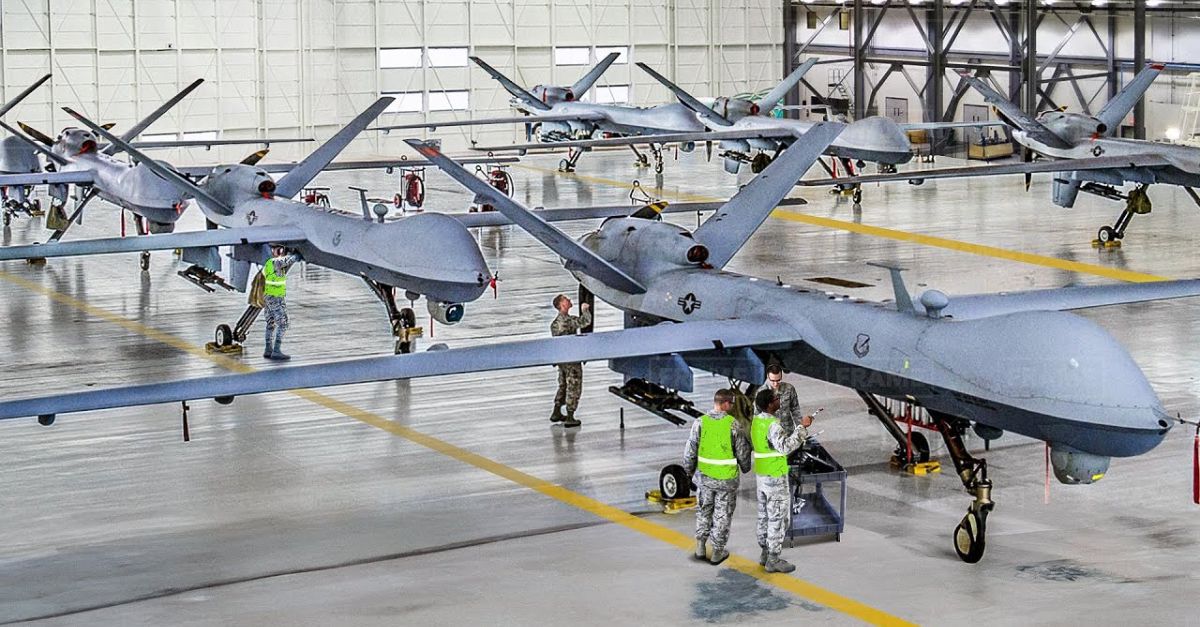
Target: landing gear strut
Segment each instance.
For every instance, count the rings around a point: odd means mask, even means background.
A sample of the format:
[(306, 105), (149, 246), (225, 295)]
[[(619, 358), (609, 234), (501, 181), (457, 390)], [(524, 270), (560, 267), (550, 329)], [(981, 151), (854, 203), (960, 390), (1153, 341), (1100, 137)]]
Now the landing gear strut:
[(1102, 226), (1098, 231), (1094, 244), (1106, 247), (1119, 246), (1134, 215), (1142, 215), (1149, 214), (1152, 210), (1152, 204), (1147, 192), (1148, 185), (1142, 184), (1129, 191), (1128, 194), (1123, 194), (1111, 187), (1093, 184), (1088, 184), (1082, 187), (1080, 191), (1087, 191), (1107, 198), (1125, 200), (1126, 205), (1113, 225)]
[(649, 159), (645, 154), (639, 151), (634, 144), (629, 144), (630, 148), (635, 155), (635, 167), (642, 168), (649, 167)]
[(954, 548), (960, 559), (967, 563), (976, 563), (980, 561), (986, 548), (986, 521), (988, 515), (995, 505), (991, 498), (992, 482), (988, 479), (986, 460), (973, 457), (967, 450), (961, 436), (966, 427), (966, 422), (931, 412), (954, 463), (956, 471), (965, 488), (974, 498), (966, 514), (954, 531)]
[(912, 464), (929, 462), (930, 456), (930, 446), (924, 435), (919, 432), (906, 433), (898, 423), (899, 418), (888, 408), (880, 398), (874, 395), (860, 390), (855, 390), (868, 407), (868, 413), (878, 418), (885, 429), (897, 441), (897, 448), (893, 451), (892, 463), (898, 467), (905, 468)]
[(423, 335), (423, 328), (416, 326), (416, 319), (414, 311), (410, 307), (398, 308), (395, 297), (395, 288), (365, 277), (363, 279), (384, 305), (388, 315), (395, 341), (394, 354), (407, 354), (415, 351), (417, 338)]

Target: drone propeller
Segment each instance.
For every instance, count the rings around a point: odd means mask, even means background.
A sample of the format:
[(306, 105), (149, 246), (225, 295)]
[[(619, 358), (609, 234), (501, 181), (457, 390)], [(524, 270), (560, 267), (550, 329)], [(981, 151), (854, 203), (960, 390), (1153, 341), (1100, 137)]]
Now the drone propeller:
[(39, 131), (29, 126), (22, 122), (18, 121), (18, 125), (21, 129), (21, 130), (34, 139), (47, 146), (53, 146), (54, 142), (50, 137)]
[(269, 148), (265, 148), (252, 153), (240, 162), (243, 165), (253, 166), (259, 163), (269, 152)]

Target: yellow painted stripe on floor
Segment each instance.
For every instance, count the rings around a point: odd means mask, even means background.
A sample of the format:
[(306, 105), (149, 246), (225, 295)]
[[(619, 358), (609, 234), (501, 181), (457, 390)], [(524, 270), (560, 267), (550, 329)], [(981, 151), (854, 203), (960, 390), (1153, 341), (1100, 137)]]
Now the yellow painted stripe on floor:
[[(775, 210), (771, 216), (775, 218), (839, 230), (972, 254), (1131, 282), (1166, 281), (1166, 277), (1068, 260), (985, 245), (975, 244), (945, 238), (821, 217), (790, 210)], [(515, 164), (519, 167), (545, 173), (554, 173), (592, 183), (626, 189), (633, 189), (632, 184), (610, 179), (566, 172), (524, 164)], [(668, 197), (687, 202), (715, 202), (723, 199), (683, 192), (642, 186), (649, 192), (660, 197)]]
[[(625, 527), (688, 552), (694, 548), (694, 540), (691, 536), (629, 513), (616, 507), (542, 479), (406, 426), (400, 425), (379, 415), (316, 391), (304, 389), (292, 391), (294, 395), (457, 460), (511, 481), (563, 503)], [(238, 373), (249, 373), (257, 370), (235, 359), (206, 352), (203, 347), (194, 345), (183, 339), (15, 275), (0, 270), (1, 279), (151, 339), (204, 359)], [(728, 567), (803, 598), (871, 624), (903, 626), (911, 623), (865, 604), (792, 576), (764, 573), (756, 561), (737, 555), (732, 555), (725, 563)]]

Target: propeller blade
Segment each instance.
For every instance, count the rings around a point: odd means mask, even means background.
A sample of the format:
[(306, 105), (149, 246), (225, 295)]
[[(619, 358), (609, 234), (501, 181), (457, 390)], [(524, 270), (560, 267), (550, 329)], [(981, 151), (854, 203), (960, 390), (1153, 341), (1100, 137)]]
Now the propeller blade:
[(269, 153), (269, 149), (265, 148), (252, 153), (240, 162), (243, 165), (254, 166)]
[(22, 122), (18, 121), (18, 125), (21, 130), (34, 139), (47, 146), (53, 146), (54, 142), (51, 138), (37, 130), (27, 125)]

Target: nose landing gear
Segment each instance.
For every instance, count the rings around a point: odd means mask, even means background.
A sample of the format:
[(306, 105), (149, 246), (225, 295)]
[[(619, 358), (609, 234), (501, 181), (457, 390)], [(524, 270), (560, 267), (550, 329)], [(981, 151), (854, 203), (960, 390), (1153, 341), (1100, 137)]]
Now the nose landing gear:
[(955, 466), (956, 471), (965, 488), (974, 498), (966, 514), (956, 528), (953, 535), (955, 552), (965, 563), (977, 563), (982, 559), (986, 546), (986, 520), (996, 503), (991, 499), (992, 483), (988, 478), (986, 460), (973, 457), (966, 449), (961, 437), (966, 425), (964, 421), (932, 413)]
[(407, 354), (416, 351), (416, 338), (423, 336), (423, 328), (416, 325), (416, 318), (415, 313), (410, 307), (398, 308), (395, 297), (395, 288), (371, 279), (364, 277), (365, 282), (384, 305), (388, 315), (393, 335), (395, 339), (394, 354)]

